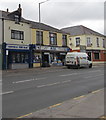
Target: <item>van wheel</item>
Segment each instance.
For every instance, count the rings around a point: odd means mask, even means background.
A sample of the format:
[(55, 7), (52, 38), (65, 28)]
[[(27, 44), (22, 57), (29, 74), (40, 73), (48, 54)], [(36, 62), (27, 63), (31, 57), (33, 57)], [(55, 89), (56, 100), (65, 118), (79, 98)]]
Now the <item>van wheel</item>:
[(68, 66), (66, 67), (69, 69), (72, 67)]
[(79, 66), (78, 64), (77, 69), (80, 69), (80, 65)]
[(91, 65), (90, 63), (89, 68), (92, 68), (92, 64)]

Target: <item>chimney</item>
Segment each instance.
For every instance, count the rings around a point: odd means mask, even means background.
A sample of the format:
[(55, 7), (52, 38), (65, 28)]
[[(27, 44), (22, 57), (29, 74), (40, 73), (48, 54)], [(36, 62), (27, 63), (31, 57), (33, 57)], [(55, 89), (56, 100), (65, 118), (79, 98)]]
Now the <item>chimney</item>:
[(9, 12), (9, 9), (7, 7), (7, 12)]
[(21, 4), (19, 4), (19, 7), (18, 10), (21, 18), (22, 14), (22, 11)]

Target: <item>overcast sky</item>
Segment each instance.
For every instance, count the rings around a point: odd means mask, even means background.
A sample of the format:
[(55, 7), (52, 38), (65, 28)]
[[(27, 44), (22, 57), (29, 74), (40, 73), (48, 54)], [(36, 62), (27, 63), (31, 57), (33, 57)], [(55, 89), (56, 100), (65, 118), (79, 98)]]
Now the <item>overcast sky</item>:
[[(61, 28), (73, 26), (79, 25), (83, 25), (96, 31), (100, 33), (104, 34), (104, 4), (105, 0), (50, 0), (42, 4), (41, 5), (41, 22), (52, 26), (60, 29)], [(5, 11), (8, 7), (10, 13), (18, 8), (18, 4), (21, 4), (22, 10), (22, 15), (24, 18), (38, 22), (38, 3), (46, 0), (0, 0), (0, 10), (4, 10)]]

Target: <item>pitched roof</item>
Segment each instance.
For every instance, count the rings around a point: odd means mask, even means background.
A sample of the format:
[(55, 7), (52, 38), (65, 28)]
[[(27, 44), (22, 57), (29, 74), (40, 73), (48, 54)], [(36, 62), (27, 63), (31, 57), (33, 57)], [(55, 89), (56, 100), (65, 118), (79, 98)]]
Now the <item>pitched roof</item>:
[(63, 28), (60, 30), (67, 32), (68, 34), (69, 32), (71, 36), (84, 35), (95, 35), (104, 37), (105, 36), (93, 30), (82, 25), (78, 25), (80, 26), (75, 26), (71, 27)]
[[(31, 28), (34, 28), (48, 31), (53, 32), (64, 33), (65, 34), (67, 33), (63, 31), (58, 29), (46, 24), (37, 22), (29, 21), (31, 25)], [(69, 33), (68, 32), (68, 34), (69, 34)]]
[[(30, 24), (31, 28), (39, 29), (48, 31), (61, 33), (66, 34), (70, 34), (68, 33), (67, 33), (64, 31), (58, 29), (46, 24), (32, 21), (25, 19), (22, 17), (21, 18), (21, 22), (27, 23)], [(2, 18), (7, 19), (5, 20), (10, 20), (14, 21), (14, 18), (10, 16), (12, 15), (10, 14), (14, 14), (16, 11), (11, 12), (1, 11), (0, 12), (2, 12)]]

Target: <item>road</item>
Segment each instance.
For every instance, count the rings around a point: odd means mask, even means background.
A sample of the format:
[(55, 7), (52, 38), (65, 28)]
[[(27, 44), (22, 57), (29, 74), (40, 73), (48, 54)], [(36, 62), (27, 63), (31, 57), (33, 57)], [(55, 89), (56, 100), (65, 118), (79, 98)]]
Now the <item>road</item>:
[(69, 69), (65, 68), (51, 69), (45, 69), (37, 71), (14, 72), (14, 73), (9, 72), (7, 73), (3, 73), (2, 89), (2, 93), (0, 93), (1, 96), (2, 94), (2, 106), (3, 118), (16, 118), (24, 115), (44, 108), (61, 102), (68, 100), (77, 96), (81, 96), (82, 95), (87, 94), (92, 91), (100, 89), (104, 87), (104, 67), (102, 66), (94, 66), (93, 68)]

